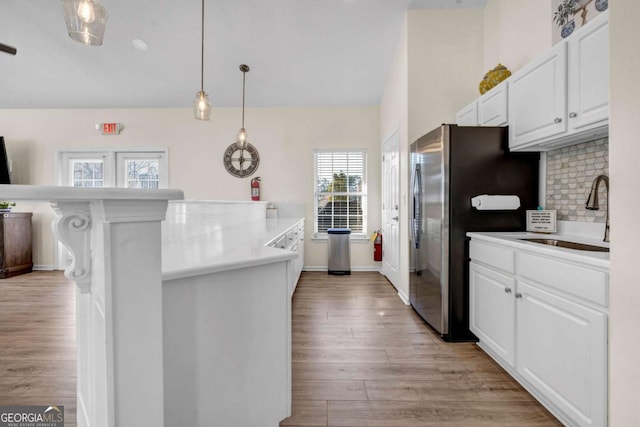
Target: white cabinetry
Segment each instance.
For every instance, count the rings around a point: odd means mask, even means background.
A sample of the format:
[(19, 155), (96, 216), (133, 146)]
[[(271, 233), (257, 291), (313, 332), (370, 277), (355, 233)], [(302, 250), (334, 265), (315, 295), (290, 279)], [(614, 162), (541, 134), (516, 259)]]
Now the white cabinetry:
[(267, 243), (266, 246), (292, 251), (297, 253), (298, 257), (291, 261), (289, 270), (288, 287), (290, 295), (293, 296), (299, 278), (303, 267), (304, 259), (304, 220), (303, 220), (293, 226)]
[(565, 42), (560, 42), (535, 62), (529, 64), (511, 76), (509, 96), (510, 120), (509, 132), (511, 149), (525, 145), (530, 142), (550, 137), (566, 132), (566, 58), (567, 46)]
[(608, 273), (599, 269), (554, 257), (530, 252), (526, 247), (518, 248), (472, 239), (470, 243), (470, 329), (479, 337), (479, 346), (486, 351), (565, 424), (580, 426), (605, 426), (607, 422), (607, 317)]
[(542, 56), (512, 75), (509, 81), (509, 104), (510, 150), (543, 151), (604, 136), (608, 133), (609, 98), (608, 87), (609, 81), (608, 40), (608, 12), (603, 12), (565, 41), (560, 42)]
[(515, 301), (513, 297), (516, 282), (514, 278), (484, 267), (471, 261), (469, 282), (470, 290), (470, 328), (484, 345), (488, 346), (509, 365), (514, 366), (515, 334)]
[(478, 118), (478, 126), (504, 126), (508, 125), (508, 81), (504, 81), (487, 92), (480, 97), (477, 102)]
[(477, 108), (477, 101), (473, 101), (473, 102), (465, 107), (456, 114), (456, 124), (460, 126), (477, 126), (478, 121)]
[(456, 124), (462, 126), (504, 126), (508, 125), (508, 117), (507, 98), (508, 88), (507, 81), (504, 81), (465, 107), (456, 114)]
[(609, 41), (607, 16), (603, 15), (592, 21), (586, 31), (579, 32), (568, 41), (568, 60), (569, 64), (568, 73), (568, 126), (573, 131), (586, 131), (608, 123), (609, 111), (609, 93), (608, 89), (609, 77), (608, 45)]

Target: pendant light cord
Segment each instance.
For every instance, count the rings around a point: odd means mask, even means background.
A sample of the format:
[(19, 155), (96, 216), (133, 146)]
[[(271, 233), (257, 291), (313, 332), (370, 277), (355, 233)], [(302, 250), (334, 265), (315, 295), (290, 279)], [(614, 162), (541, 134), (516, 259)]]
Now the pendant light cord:
[(204, 0), (202, 0), (202, 6), (201, 27), (201, 92), (204, 92), (203, 87), (203, 78), (204, 68), (203, 64), (204, 60)]
[(243, 95), (242, 114), (242, 127), (244, 130), (244, 124), (245, 106), (245, 87), (246, 71), (243, 71)]

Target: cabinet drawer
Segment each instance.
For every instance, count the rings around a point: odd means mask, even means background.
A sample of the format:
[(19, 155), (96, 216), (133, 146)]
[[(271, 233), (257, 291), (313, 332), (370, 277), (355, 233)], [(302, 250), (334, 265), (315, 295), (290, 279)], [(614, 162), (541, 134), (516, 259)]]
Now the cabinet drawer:
[(604, 272), (558, 261), (525, 253), (517, 253), (517, 269), (519, 275), (561, 291), (604, 306), (608, 306), (608, 274)]
[(515, 273), (515, 254), (513, 250), (474, 240), (471, 240), (469, 253), (472, 260), (478, 262), (491, 266), (509, 273)]

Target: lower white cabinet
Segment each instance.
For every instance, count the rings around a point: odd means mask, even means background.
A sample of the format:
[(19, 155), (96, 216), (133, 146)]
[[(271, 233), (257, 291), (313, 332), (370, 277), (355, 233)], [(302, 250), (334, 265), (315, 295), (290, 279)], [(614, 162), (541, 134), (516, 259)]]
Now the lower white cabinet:
[(488, 346), (509, 365), (513, 366), (515, 361), (515, 301), (513, 296), (516, 283), (514, 278), (484, 267), (471, 261), (469, 282), (470, 290), (470, 327), (483, 344)]
[(607, 405), (606, 397), (607, 359), (606, 337), (607, 316), (603, 313), (589, 308), (525, 282), (518, 282), (517, 287), (517, 359), (516, 364), (518, 373), (530, 384), (551, 400), (580, 426), (605, 426)]
[(290, 262), (290, 266), (288, 276), (288, 285), (290, 294), (292, 297), (304, 265), (304, 220), (302, 220), (267, 243), (266, 246), (292, 251), (298, 253), (298, 257)]
[(607, 426), (607, 308), (608, 272), (593, 268), (574, 262), (565, 262), (559, 257), (544, 256), (507, 246), (472, 239), (470, 243), (471, 260), (469, 270), (470, 302), (470, 329), (479, 339), (479, 345), (567, 426)]

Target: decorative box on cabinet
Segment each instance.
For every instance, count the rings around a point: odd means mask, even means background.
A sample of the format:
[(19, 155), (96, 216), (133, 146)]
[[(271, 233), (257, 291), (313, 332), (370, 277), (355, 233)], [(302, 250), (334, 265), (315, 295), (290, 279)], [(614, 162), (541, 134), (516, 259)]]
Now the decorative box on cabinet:
[(577, 31), (565, 41), (561, 41), (539, 58), (512, 75), (509, 81), (509, 146), (512, 151), (545, 151), (606, 136), (608, 132), (609, 103), (608, 12), (603, 12), (590, 21), (588, 25)]
[(0, 279), (6, 278), (30, 272), (32, 271), (32, 213), (2, 213), (0, 216)]

